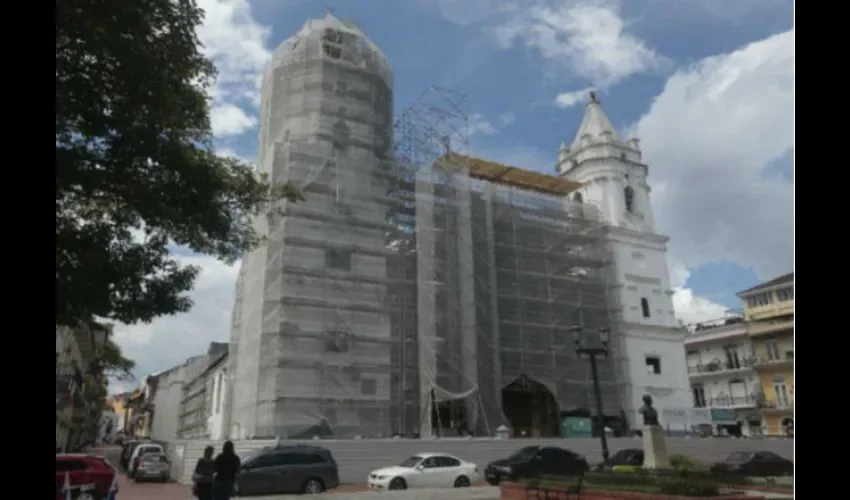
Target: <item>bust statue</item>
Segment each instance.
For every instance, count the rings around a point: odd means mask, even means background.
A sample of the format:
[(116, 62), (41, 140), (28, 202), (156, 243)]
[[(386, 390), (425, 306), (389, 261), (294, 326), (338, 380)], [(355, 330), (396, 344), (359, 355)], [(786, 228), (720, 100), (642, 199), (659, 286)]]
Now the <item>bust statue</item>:
[(659, 426), (658, 418), (657, 410), (652, 407), (653, 400), (649, 394), (645, 394), (643, 398), (644, 405), (639, 410), (643, 417), (644, 426)]

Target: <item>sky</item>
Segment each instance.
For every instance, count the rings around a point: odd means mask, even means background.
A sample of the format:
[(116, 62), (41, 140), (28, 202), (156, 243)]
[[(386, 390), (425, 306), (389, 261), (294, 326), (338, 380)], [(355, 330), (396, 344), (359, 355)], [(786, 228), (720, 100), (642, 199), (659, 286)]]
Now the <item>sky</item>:
[[(336, 18), (355, 20), (366, 35), (384, 51), (393, 68), (395, 113), (399, 114), (432, 84), (463, 94), (462, 108), (470, 122), (470, 148), (475, 154), (498, 162), (552, 173), (560, 142), (571, 143), (581, 120), (588, 88), (596, 87), (605, 112), (623, 136), (640, 138), (658, 231), (670, 237), (668, 261), (677, 317), (685, 323), (720, 318), (728, 309), (741, 307), (736, 292), (793, 270), (793, 199), (795, 41), (792, 0), (341, 0), (325, 3), (306, 0), (197, 0), (207, 14), (199, 36), (220, 74), (212, 95), (211, 117), (218, 150), (252, 161), (256, 157), (258, 86), (265, 63), (275, 48), (311, 18), (322, 17), (324, 8), (332, 8)], [(234, 267), (181, 249), (174, 249), (180, 260), (203, 268), (192, 296), (196, 306), (188, 313), (159, 319), (150, 324), (117, 325), (114, 339), (137, 364), (135, 374), (139, 379), (205, 352), (210, 342), (228, 340), (238, 264)], [(129, 390), (135, 383), (113, 383), (111, 391)]]

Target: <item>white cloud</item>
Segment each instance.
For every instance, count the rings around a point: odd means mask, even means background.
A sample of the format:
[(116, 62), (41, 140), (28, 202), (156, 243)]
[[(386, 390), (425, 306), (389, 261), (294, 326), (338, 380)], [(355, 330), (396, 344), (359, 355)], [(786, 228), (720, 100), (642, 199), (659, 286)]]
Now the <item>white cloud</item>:
[(653, 186), (653, 202), (658, 226), (671, 237), (671, 251), (690, 269), (721, 258), (754, 268), (767, 279), (793, 269), (793, 183), (767, 172), (771, 163), (792, 153), (794, 145), (794, 91), (795, 35), (790, 31), (745, 46), (730, 54), (711, 57), (673, 74), (648, 111), (631, 129), (641, 140), (645, 161), (650, 165), (650, 182)]
[(256, 126), (255, 112), (259, 101), (259, 84), (264, 66), (271, 56), (271, 50), (266, 46), (271, 29), (253, 20), (248, 0), (199, 0), (198, 5), (205, 10), (205, 19), (198, 33), (204, 52), (215, 64), (218, 70), (218, 78), (212, 92), (213, 101), (211, 115), (213, 130), (216, 137), (238, 135)]
[(596, 0), (569, 2), (534, 2), (525, 8), (518, 8), (505, 20), (492, 30), (496, 40), (503, 48), (509, 48), (518, 43), (538, 52), (542, 58), (553, 65), (556, 70), (566, 72), (578, 78), (590, 79), (590, 83), (604, 87), (615, 84), (632, 75), (651, 71), (663, 67), (665, 59), (635, 36), (626, 31), (626, 24), (621, 17), (616, 3)]
[(511, 124), (515, 121), (516, 117), (514, 113), (510, 112), (505, 112), (499, 116), (499, 120), (501, 124), (501, 125), (506, 126)]
[[(134, 374), (137, 379), (184, 362), (186, 358), (206, 352), (211, 341), (227, 341), (229, 336), (238, 265), (230, 266), (210, 257), (198, 256), (174, 256), (180, 263), (200, 266), (202, 270), (196, 281), (195, 288), (191, 295), (195, 305), (189, 313), (159, 318), (149, 324), (124, 325), (119, 324), (115, 326), (114, 340), (122, 348), (124, 355), (138, 363)], [(138, 385), (139, 379), (133, 383), (111, 381), (110, 390), (114, 392), (122, 391)]]
[(211, 112), (211, 124), (213, 133), (215, 137), (224, 137), (228, 136), (239, 135), (248, 130), (252, 129), (256, 125), (257, 119), (247, 115), (246, 111), (242, 108), (230, 103), (223, 103), (212, 107)]
[(586, 100), (588, 94), (593, 88), (590, 87), (580, 90), (562, 93), (557, 95), (555, 101), (556, 106), (562, 109), (566, 109)]
[(723, 305), (714, 303), (709, 300), (695, 295), (692, 289), (687, 288), (686, 285), (691, 273), (681, 262), (673, 260), (670, 267), (670, 283), (674, 292), (673, 299), (673, 304), (677, 319), (687, 324), (717, 319), (723, 317), (728, 308)]
[(480, 134), (484, 134), (486, 135), (495, 133), (496, 130), (489, 121), (484, 118), (481, 114), (474, 114), (469, 116), (468, 121), (467, 132), (469, 136)]

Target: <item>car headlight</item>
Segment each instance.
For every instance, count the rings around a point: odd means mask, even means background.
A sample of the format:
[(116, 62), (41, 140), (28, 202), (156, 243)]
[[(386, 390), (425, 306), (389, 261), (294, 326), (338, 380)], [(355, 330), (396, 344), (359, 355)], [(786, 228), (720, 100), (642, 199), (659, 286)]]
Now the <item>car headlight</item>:
[(383, 480), (387, 478), (387, 476), (385, 475), (375, 475), (376, 479), (381, 480)]
[(513, 471), (511, 467), (509, 466), (501, 466), (503, 467), (499, 467), (499, 471), (507, 474), (511, 474)]

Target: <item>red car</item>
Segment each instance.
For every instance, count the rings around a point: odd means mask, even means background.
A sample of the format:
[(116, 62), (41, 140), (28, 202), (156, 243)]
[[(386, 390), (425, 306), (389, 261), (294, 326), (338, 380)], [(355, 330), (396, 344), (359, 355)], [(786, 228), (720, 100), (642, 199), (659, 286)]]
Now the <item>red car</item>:
[(82, 500), (106, 500), (113, 481), (117, 476), (117, 471), (104, 459), (98, 456), (82, 454), (56, 454), (56, 500), (65, 500), (63, 489), (67, 474), (71, 492), (71, 498)]

